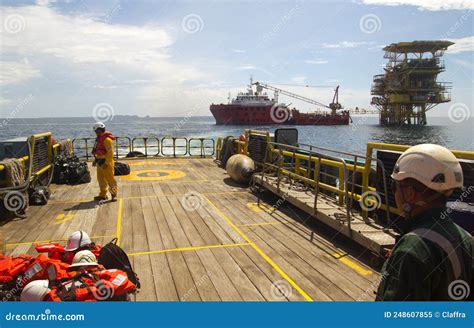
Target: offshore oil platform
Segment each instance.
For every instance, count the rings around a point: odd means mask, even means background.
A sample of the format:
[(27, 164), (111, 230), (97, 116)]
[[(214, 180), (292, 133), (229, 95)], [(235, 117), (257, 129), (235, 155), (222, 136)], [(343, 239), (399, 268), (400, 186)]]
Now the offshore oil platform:
[(448, 41), (437, 40), (439, 41), (418, 41), (393, 43), (383, 48), (385, 52), (384, 58), (388, 58), (388, 63), (384, 69), (385, 73), (374, 76), (371, 91), (372, 98), (371, 102), (380, 112), (380, 124), (384, 126), (417, 125), (427, 125), (426, 112), (441, 103), (449, 102), (451, 98), (450, 91), (452, 87), (451, 82), (437, 82), (437, 76), (446, 69), (441, 58), (445, 50), (455, 43)]

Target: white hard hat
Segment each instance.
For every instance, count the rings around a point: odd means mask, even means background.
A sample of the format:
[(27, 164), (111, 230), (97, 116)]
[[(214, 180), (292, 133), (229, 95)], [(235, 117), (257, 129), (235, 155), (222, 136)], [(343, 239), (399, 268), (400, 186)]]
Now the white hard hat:
[(20, 296), (20, 300), (24, 302), (32, 302), (43, 301), (44, 297), (52, 290), (49, 287), (49, 280), (36, 280), (27, 284), (23, 289)]
[(104, 123), (100, 122), (96, 122), (93, 127), (93, 130), (96, 131), (98, 130), (96, 129), (105, 129), (106, 127)]
[(454, 189), (463, 187), (463, 174), (461, 166), (458, 160), (451, 151), (439, 145), (433, 144), (421, 144), (409, 148), (400, 156), (395, 166), (391, 177), (395, 180), (400, 181), (408, 178), (412, 178), (423, 184), (428, 188), (439, 192), (447, 194)]
[(65, 251), (73, 251), (85, 245), (91, 244), (92, 242), (89, 236), (86, 232), (82, 231), (76, 231), (72, 233), (68, 239), (67, 244), (65, 248)]
[(83, 250), (76, 253), (73, 259), (72, 264), (68, 267), (71, 268), (82, 266), (96, 266), (98, 265), (96, 257), (91, 251), (87, 250)]

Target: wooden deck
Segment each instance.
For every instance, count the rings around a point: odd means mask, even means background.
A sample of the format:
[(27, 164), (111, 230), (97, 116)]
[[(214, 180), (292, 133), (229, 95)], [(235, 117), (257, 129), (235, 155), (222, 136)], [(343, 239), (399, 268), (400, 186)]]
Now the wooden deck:
[(364, 263), (364, 251), (340, 238), (339, 233), (300, 223), (311, 219), (307, 214), (274, 197), (267, 197), (260, 207), (256, 204), (257, 198), (244, 187), (235, 185), (211, 159), (178, 158), (174, 159), (161, 158), (129, 161), (134, 176), (118, 178), (120, 189), (118, 201), (99, 205), (91, 200), (98, 190), (93, 168), (93, 180), (90, 184), (74, 186), (52, 185), (52, 197), (47, 206), (29, 207), (27, 219), (5, 223), (0, 228), (0, 234), (4, 237), (7, 254), (35, 253), (34, 243), (65, 239), (75, 230), (86, 230), (96, 242), (105, 243), (115, 237), (119, 238), (120, 245), (129, 255), (142, 284), (141, 292), (136, 295), (136, 300), (183, 301), (234, 301), (289, 300), (293, 301), (372, 300), (380, 278), (379, 272)]
[(301, 189), (299, 185), (293, 184), (286, 180), (282, 180), (278, 185), (278, 178), (273, 176), (259, 174), (255, 175), (256, 184), (261, 186), (272, 192), (302, 210), (313, 218), (336, 230), (377, 255), (383, 256), (393, 247), (397, 233), (392, 229), (386, 229), (369, 217), (365, 219), (356, 211), (350, 211), (350, 227), (346, 207), (337, 205), (334, 200), (322, 193), (319, 193), (316, 203), (316, 212), (315, 209), (315, 196), (312, 190)]

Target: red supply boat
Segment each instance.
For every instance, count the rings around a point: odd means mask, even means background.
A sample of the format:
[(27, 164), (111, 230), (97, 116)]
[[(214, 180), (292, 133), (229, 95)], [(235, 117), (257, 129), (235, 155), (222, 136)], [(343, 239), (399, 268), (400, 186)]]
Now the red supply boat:
[[(214, 117), (217, 125), (268, 125), (281, 124), (304, 125), (348, 125), (350, 120), (349, 111), (338, 111), (343, 108), (338, 102), (338, 87), (336, 88), (333, 100), (329, 105), (325, 105), (314, 100), (259, 82), (252, 83), (252, 78), (246, 93), (238, 93), (237, 97), (227, 104), (211, 104), (210, 110)], [(301, 113), (296, 108), (291, 109), (286, 105), (282, 103), (278, 103), (278, 95), (281, 94), (325, 108), (330, 109), (330, 111), (322, 111), (306, 113)], [(267, 94), (262, 92), (264, 88), (275, 91), (275, 97), (270, 99)], [(253, 90), (253, 85), (256, 85), (256, 91)]]

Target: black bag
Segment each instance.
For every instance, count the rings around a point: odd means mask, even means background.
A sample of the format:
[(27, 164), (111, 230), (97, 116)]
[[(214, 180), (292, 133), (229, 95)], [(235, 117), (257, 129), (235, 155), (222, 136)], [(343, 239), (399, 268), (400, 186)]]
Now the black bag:
[(141, 288), (140, 287), (140, 283), (137, 274), (133, 270), (132, 266), (129, 259), (127, 255), (121, 247), (116, 244), (118, 238), (114, 238), (112, 241), (102, 247), (98, 260), (98, 263), (102, 265), (107, 269), (118, 269), (126, 272), (129, 280), (136, 285), (137, 289)]
[(75, 156), (67, 156), (61, 155), (56, 158), (54, 168), (53, 182), (59, 184), (76, 184), (89, 183), (91, 179), (90, 171), (86, 162), (82, 162)]
[(48, 187), (46, 186), (34, 186), (29, 188), (29, 203), (33, 205), (46, 205), (50, 197), (50, 191)]
[(91, 177), (90, 173), (89, 168), (86, 162), (78, 162), (70, 165), (68, 171), (68, 184), (79, 184), (88, 183), (91, 181)]
[(129, 175), (131, 170), (129, 165), (125, 163), (115, 162), (114, 167), (114, 175), (116, 176)]

